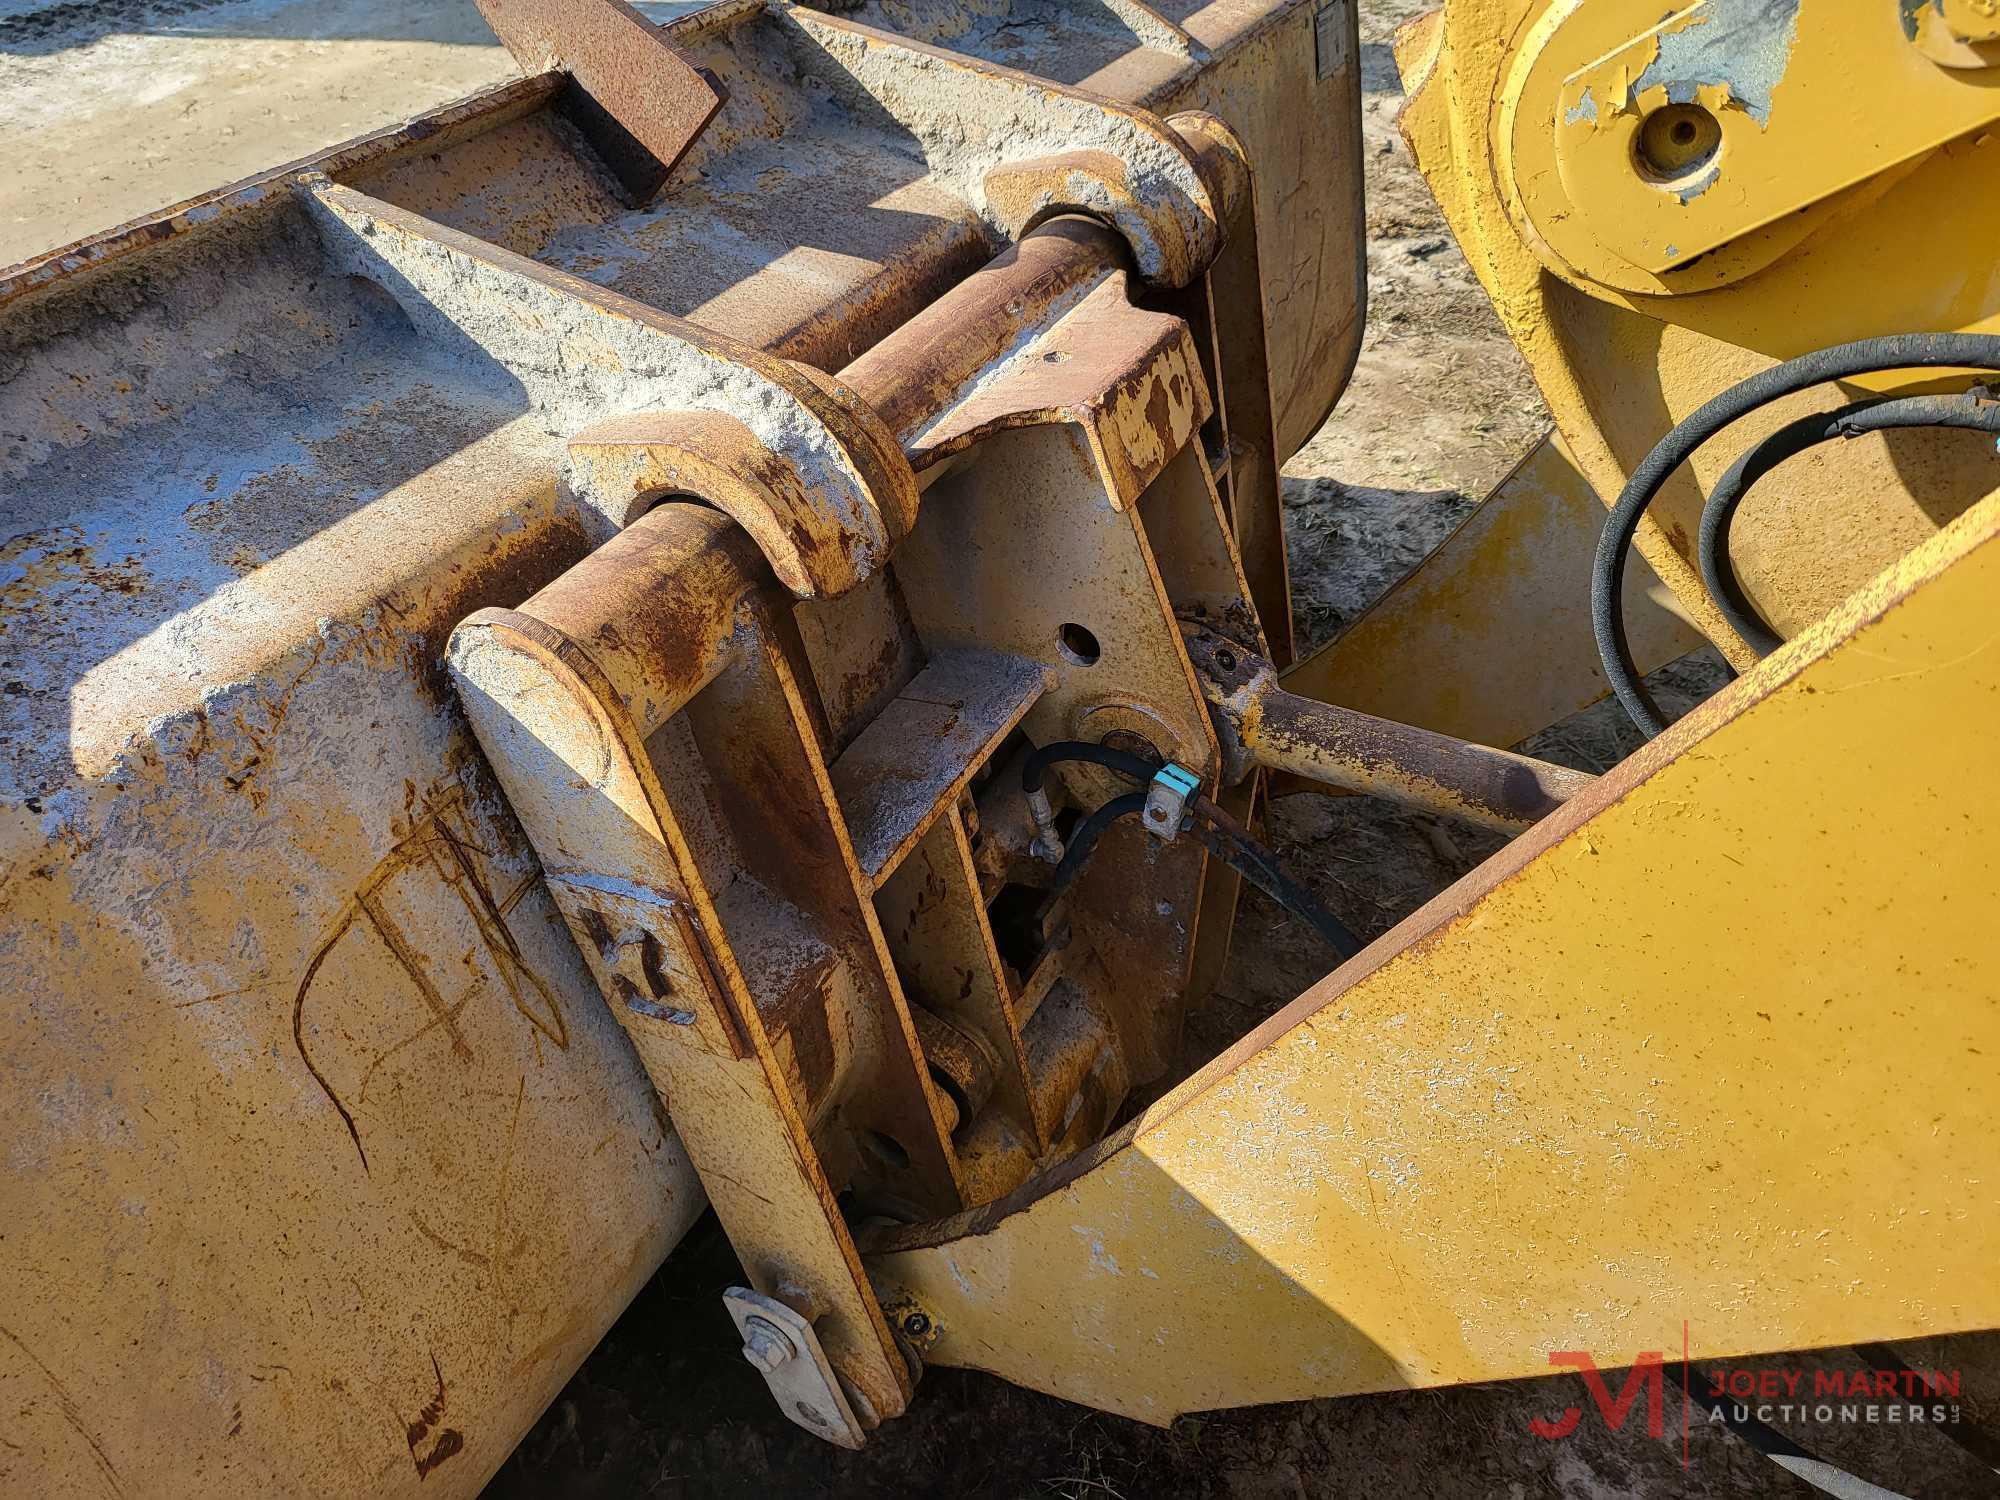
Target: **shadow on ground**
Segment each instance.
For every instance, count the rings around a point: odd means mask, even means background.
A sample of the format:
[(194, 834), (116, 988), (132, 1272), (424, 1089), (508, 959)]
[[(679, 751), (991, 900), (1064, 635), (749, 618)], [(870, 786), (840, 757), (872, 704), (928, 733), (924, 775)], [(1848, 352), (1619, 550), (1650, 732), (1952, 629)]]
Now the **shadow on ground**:
[[(959, 1370), (928, 1371), (909, 1414), (882, 1429), (859, 1454), (833, 1449), (778, 1416), (760, 1377), (742, 1360), (720, 1293), (743, 1276), (713, 1216), (706, 1217), (644, 1291), (488, 1487), (489, 1500), (725, 1497), (951, 1495), (963, 1500), (1040, 1496), (1087, 1500), (1172, 1496), (1265, 1500), (1342, 1496), (1483, 1497), (1756, 1496), (1800, 1500), (1820, 1494), (1715, 1426), (1668, 1381), (1660, 1436), (1648, 1434), (1643, 1400), (1616, 1434), (1605, 1428), (1579, 1376), (1299, 1403), (1182, 1418), (1168, 1431), (1142, 1426)], [(1991, 1476), (1940, 1433), (1879, 1426), (1843, 1429), (1837, 1442), (1800, 1434), (1819, 1450), (1900, 1494), (1942, 1497), (1992, 1495)], [(1910, 1362), (2000, 1365), (1993, 1336), (1933, 1342)], [(1575, 1433), (1558, 1441), (1535, 1436), (1531, 1419), (1558, 1420), (1569, 1406), (1586, 1414)], [(1619, 1392), (1626, 1372), (1608, 1372), (1608, 1389)]]

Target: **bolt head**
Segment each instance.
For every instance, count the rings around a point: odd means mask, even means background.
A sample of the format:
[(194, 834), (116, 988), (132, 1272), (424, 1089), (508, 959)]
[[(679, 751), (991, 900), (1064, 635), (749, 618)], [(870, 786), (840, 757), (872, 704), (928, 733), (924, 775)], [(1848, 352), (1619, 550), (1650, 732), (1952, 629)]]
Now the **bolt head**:
[(765, 1374), (770, 1374), (795, 1357), (797, 1353), (796, 1347), (784, 1331), (767, 1320), (759, 1317), (750, 1317), (744, 1326), (745, 1342), (742, 1351), (746, 1360)]
[(911, 1312), (904, 1319), (902, 1325), (904, 1333), (913, 1338), (920, 1338), (928, 1334), (931, 1328), (931, 1323), (927, 1315), (921, 1312)]

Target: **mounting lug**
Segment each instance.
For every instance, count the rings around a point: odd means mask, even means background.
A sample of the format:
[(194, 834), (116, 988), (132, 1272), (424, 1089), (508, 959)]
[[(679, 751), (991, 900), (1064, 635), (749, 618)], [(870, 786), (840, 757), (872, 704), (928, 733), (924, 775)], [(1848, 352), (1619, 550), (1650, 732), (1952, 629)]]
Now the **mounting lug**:
[(744, 1340), (743, 1355), (761, 1373), (780, 1408), (790, 1420), (823, 1439), (850, 1450), (862, 1448), (866, 1433), (807, 1319), (786, 1304), (745, 1287), (731, 1287), (723, 1293), (724, 1304)]

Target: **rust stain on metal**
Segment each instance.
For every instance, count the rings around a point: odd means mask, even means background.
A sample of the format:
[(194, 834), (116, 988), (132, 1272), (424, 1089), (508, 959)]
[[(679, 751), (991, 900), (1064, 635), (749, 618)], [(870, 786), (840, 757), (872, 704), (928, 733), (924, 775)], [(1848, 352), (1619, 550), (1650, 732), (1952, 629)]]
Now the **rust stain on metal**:
[[(414, 1419), (406, 1424), (405, 1437), (419, 1480), (426, 1478), (435, 1469), (464, 1450), (464, 1437), (462, 1431), (441, 1425), (447, 1402), (446, 1384), (436, 1355), (432, 1352), (430, 1359), (436, 1382), (433, 1395)], [(428, 1452), (422, 1450), (426, 1441), (430, 1444)]]
[[(996, 431), (1070, 423), (1080, 429), (1116, 508), (1133, 505), (1213, 409), (1187, 324), (1177, 318), (1133, 308), (1123, 269), (1112, 269), (1081, 283), (1084, 293), (1069, 306), (1053, 298), (1044, 319), (961, 382), (943, 407), (904, 440), (915, 469), (930, 469)], [(968, 302), (985, 301), (985, 294), (968, 293)]]
[[(291, 1018), (294, 1049), (300, 1061), (338, 1115), (354, 1146), (365, 1174), (370, 1164), (354, 1112), (365, 1095), (367, 1082), (388, 1056), (435, 1029), (446, 1033), (454, 1056), (467, 1063), (474, 1058), (458, 1016), (476, 992), (470, 988), (456, 1003), (445, 999), (434, 971), (438, 961), (405, 933), (390, 911), (383, 894), (405, 873), (426, 865), (461, 904), (483, 943), (487, 969), (497, 975), (516, 1012), (556, 1050), (569, 1049), (569, 1028), (555, 991), (529, 963), (507, 922), (507, 914), (537, 877), (530, 874), (504, 898), (496, 898), (465, 825), (462, 797), (455, 789), (421, 810), (406, 835), (360, 889), (311, 954), (294, 993)], [(360, 923), (386, 948), (431, 1019), (377, 1056), (364, 1072), (353, 1107), (341, 1098), (308, 1047), (307, 1005), (324, 962)]]
[[(1196, 934), (1226, 928), (1193, 852), (1115, 839), (1071, 904), (1072, 947), (1029, 979), (1003, 906), (1039, 879), (998, 756), (1019, 742), (1134, 724), (1208, 766), (1216, 753), (1171, 617), (1192, 554), (1229, 585), (1231, 537), (1214, 506), (1137, 508), (1221, 397), (1187, 331), (1219, 237), (1256, 233), (1200, 128), (1149, 111), (1286, 90), (1269, 68), (1311, 31), (1305, 7), (1170, 22), (1130, 0), (1112, 16), (974, 17), (963, 49), (1009, 56), (1028, 35), (1104, 51), (1084, 89), (794, 9), (725, 3), (658, 32), (618, 5), (495, 0), (486, 9), (536, 75), (3, 273), (11, 481), (47, 513), (8, 545), (0, 630), (32, 671), (10, 797), (25, 814), (7, 853), (8, 975), (42, 1016), (6, 1054), (33, 1089), (84, 1079), (90, 1119), (30, 1119), (9, 1148), (28, 1161), (86, 1142), (103, 1169), (71, 1204), (30, 1203), (10, 1254), (107, 1223), (129, 1197), (165, 1228), (257, 1166), (240, 1264), (171, 1289), (190, 1314), (158, 1338), (162, 1362), (209, 1356), (233, 1383), (272, 1349), (363, 1369), (381, 1318), (436, 1329), (433, 1395), (365, 1440), (381, 1486), (459, 1493), (493, 1462), (701, 1208), (705, 1185), (756, 1277), (795, 1270), (813, 1283), (824, 1346), (881, 1418), (903, 1408), (912, 1378), (868, 1288), (843, 1212), (941, 1213), (1075, 1154), (1160, 1067), (1184, 1002)], [(341, 1381), (311, 1411), (173, 1385), (171, 1431), (282, 1435), (216, 1452), (127, 1424), (104, 1445), (162, 1474), (341, 1489), (366, 1396)], [(924, 721), (920, 776), (878, 767), (920, 806), (868, 848), (853, 754), (872, 724), (906, 713)], [(998, 640), (1023, 672), (999, 714), (912, 681), (960, 647)], [(102, 1297), (104, 1337), (74, 1352), (107, 1391), (144, 1376), (110, 1357), (167, 1290), (143, 1274)], [(905, 444), (955, 410), (968, 420), (941, 484), (985, 473), (926, 525)], [(1329, 194), (1295, 161), (1270, 179), (1324, 248)], [(1062, 623), (1086, 622), (1106, 648), (1088, 669), (1058, 651)], [(655, 447), (646, 412), (693, 412), (698, 426)], [(1333, 299), (1294, 322), (1317, 350), (1341, 319)], [(85, 996), (132, 993), (113, 1039)], [(276, 1204), (308, 1260), (269, 1252)], [(901, 911), (892, 882), (923, 862), (918, 909)], [(493, 1237), (470, 1249), (448, 1226), (492, 1217)], [(236, 1468), (258, 1446), (284, 1478)], [(1262, 103), (1266, 139), (1299, 136)], [(606, 450), (570, 442), (611, 421)], [(489, 1147), (506, 1138), (496, 1204)], [(1339, 380), (1315, 367), (1308, 405)]]
[(1040, 327), (1128, 259), (1124, 244), (1110, 230), (1087, 220), (1062, 219), (1036, 230), (927, 307), (842, 372), (842, 376), (905, 443), (934, 419), (978, 373), (1005, 357), (1026, 332)]
[(594, 567), (586, 574), (572, 570), (536, 594), (533, 617), (510, 611), (486, 611), (490, 617), (540, 625), (556, 650), (571, 656), (587, 643), (593, 668), (615, 685), (624, 709), (646, 735), (662, 726), (733, 657), (741, 609), (775, 583), (754, 541), (724, 514), (689, 505), (669, 503), (654, 508), (590, 556)]
[(213, 190), (0, 271), (0, 307), (28, 293), (239, 217), (289, 197), (292, 183), (300, 174), (316, 172), (338, 177), (384, 165), (414, 151), (438, 152), (545, 106), (563, 87), (561, 75), (542, 72), (507, 82), (443, 106), (418, 119), (384, 129)]
[(1239, 776), (1258, 766), (1511, 833), (1525, 830), (1593, 783), (1594, 776), (1284, 692), (1271, 665), (1246, 647), (1198, 625), (1186, 626), (1189, 655), (1195, 664)]
[(759, 441), (742, 422), (719, 412), (640, 413), (591, 424), (568, 441), (578, 486), (606, 506), (634, 516), (660, 497), (684, 497), (704, 501), (729, 515), (756, 540), (776, 576), (799, 598), (839, 597), (868, 576), (884, 561), (877, 538), (856, 531), (828, 507), (815, 503), (815, 492), (795, 466)]
[[(480, 11), (526, 73), (558, 68), (569, 73), (595, 106), (581, 114), (583, 127), (641, 204), (651, 198), (723, 104), (717, 87), (667, 43), (660, 30), (622, 0), (476, 0)], [(652, 158), (650, 162), (621, 147), (630, 140)]]

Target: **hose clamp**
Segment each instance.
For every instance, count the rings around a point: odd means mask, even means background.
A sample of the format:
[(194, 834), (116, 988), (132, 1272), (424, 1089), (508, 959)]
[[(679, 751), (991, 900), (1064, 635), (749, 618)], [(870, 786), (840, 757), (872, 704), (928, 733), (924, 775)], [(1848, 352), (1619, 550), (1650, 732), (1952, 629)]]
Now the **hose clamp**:
[(1141, 822), (1149, 833), (1169, 842), (1173, 841), (1185, 825), (1189, 800), (1199, 792), (1200, 778), (1184, 767), (1170, 761), (1160, 769), (1149, 784)]

